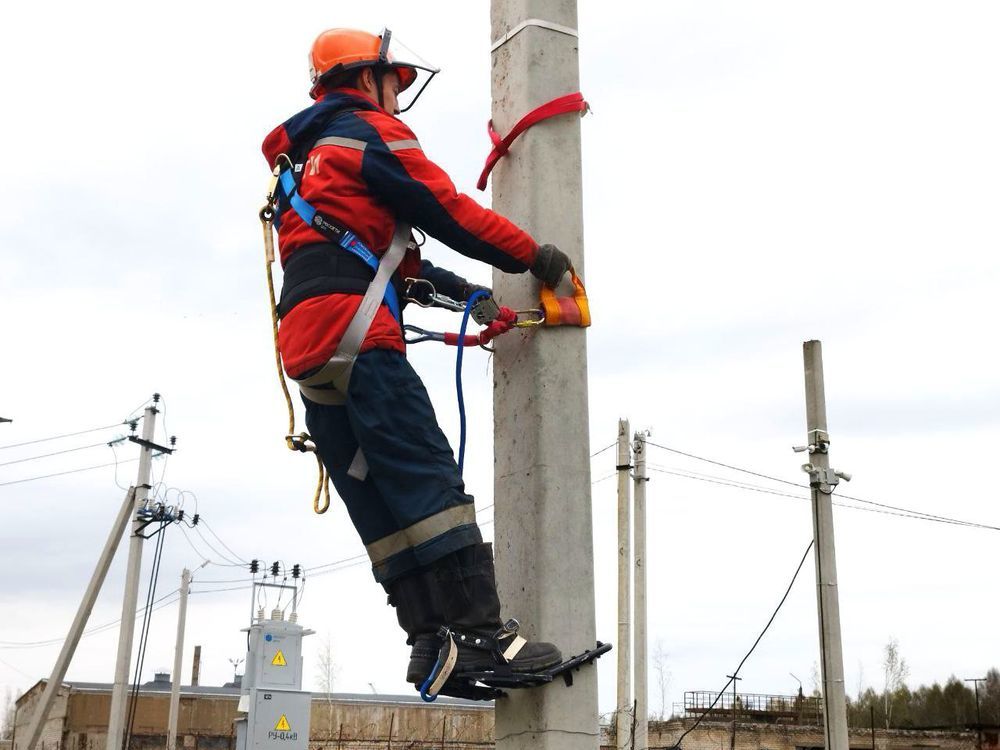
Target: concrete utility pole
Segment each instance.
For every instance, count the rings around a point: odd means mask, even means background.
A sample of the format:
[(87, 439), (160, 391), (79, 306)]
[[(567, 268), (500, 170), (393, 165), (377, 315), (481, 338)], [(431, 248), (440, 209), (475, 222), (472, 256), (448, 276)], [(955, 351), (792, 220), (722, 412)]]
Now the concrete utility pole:
[(630, 539), (631, 533), (631, 502), (630, 483), (631, 457), (629, 437), (630, 428), (628, 419), (620, 419), (618, 427), (617, 454), (618, 490), (617, 495), (618, 507), (618, 609), (616, 750), (625, 750), (633, 743), (631, 714), (633, 709), (631, 693), (631, 594), (632, 565)]
[[(567, 656), (593, 648), (596, 642), (589, 444), (586, 331), (575, 326), (517, 332), (498, 339), (494, 368), (496, 547), (498, 583), (506, 615), (522, 618), (526, 636), (556, 642)], [(491, 0), (493, 122), (498, 132), (507, 133), (523, 115), (554, 98), (579, 91), (576, 0)], [(543, 121), (524, 133), (493, 171), (493, 206), (543, 242), (555, 243), (571, 257), (578, 273), (584, 274), (582, 211), (580, 121), (571, 114)], [(574, 674), (574, 685), (568, 688), (558, 680), (545, 687), (514, 691), (496, 706), (497, 749), (577, 750), (598, 748), (597, 670), (589, 665)], [(528, 275), (494, 274), (494, 288), (503, 304), (519, 309), (538, 307), (538, 282)]]
[(821, 341), (806, 341), (803, 346), (804, 357), (807, 423), (807, 446), (797, 450), (810, 452), (810, 462), (802, 467), (810, 477), (813, 517), (821, 665), (823, 688), (825, 745), (827, 750), (849, 750), (849, 740), (847, 728), (846, 704), (832, 505), (832, 494), (840, 479), (849, 480), (850, 475), (830, 469), (829, 450), (830, 440), (827, 423)]
[(634, 647), (636, 710), (635, 731), (632, 750), (647, 750), (648, 744), (647, 608), (646, 563), (646, 485), (648, 481), (646, 469), (646, 432), (635, 432), (633, 448), (634, 464), (634, 554), (635, 564)]
[(152, 454), (152, 442), (154, 435), (157, 410), (155, 406), (147, 406), (144, 412), (142, 440), (133, 511), (133, 524), (129, 544), (129, 549), (114, 682), (112, 693), (106, 749), (111, 750), (121, 750), (123, 740), (129, 672), (131, 662), (139, 586), (143, 538), (140, 531), (142, 525), (136, 514), (144, 505), (148, 496)]
[(54, 700), (61, 685), (114, 557), (134, 507), (135, 487), (127, 492), (113, 525), (63, 646), (29, 726), (28, 731), (26, 750), (34, 750), (50, 711)]
[(182, 570), (177, 631), (172, 679), (167, 740), (167, 750), (176, 750), (177, 742), (177, 731), (179, 715), (179, 699), (186, 619), (187, 600), (191, 576), (190, 571), (186, 568)]

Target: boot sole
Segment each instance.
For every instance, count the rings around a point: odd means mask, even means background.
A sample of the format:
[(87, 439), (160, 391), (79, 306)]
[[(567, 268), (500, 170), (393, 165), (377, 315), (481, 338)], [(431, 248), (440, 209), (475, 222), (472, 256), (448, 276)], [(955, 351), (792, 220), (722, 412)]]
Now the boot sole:
[[(406, 678), (407, 682), (418, 685), (425, 681), (436, 664), (436, 654), (434, 658), (420, 659), (412, 658), (409, 663)], [(516, 673), (535, 673), (559, 665), (562, 661), (561, 657), (555, 660), (544, 658), (540, 658), (533, 660), (523, 660), (512, 666), (512, 671)], [(493, 670), (497, 665), (494, 661), (464, 662), (460, 659), (456, 667), (455, 677), (468, 672), (484, 672)]]

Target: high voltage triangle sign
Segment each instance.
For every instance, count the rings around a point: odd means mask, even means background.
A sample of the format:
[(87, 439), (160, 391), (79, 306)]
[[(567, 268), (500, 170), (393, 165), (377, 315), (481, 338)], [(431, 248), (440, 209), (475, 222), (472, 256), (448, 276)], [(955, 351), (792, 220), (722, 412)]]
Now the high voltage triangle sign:
[(287, 719), (285, 714), (281, 714), (280, 718), (274, 727), (275, 731), (290, 731), (290, 726)]
[(282, 667), (287, 665), (285, 658), (281, 650), (278, 650), (272, 660), (271, 664), (274, 666), (282, 666)]

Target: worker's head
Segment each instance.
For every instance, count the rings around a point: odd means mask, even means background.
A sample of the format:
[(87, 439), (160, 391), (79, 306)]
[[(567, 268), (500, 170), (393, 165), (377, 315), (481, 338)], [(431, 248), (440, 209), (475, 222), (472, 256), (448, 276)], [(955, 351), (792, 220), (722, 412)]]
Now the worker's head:
[[(438, 69), (428, 65), (411, 53), (404, 58), (395, 51), (399, 44), (392, 42), (390, 31), (386, 29), (378, 36), (352, 29), (331, 29), (320, 34), (313, 44), (310, 56), (310, 73), (313, 86), (309, 94), (316, 99), (328, 91), (343, 86), (353, 87), (373, 98), (387, 111), (395, 113), (409, 109)], [(418, 77), (418, 71), (425, 71), (429, 74), (403, 108), (399, 106), (399, 94), (413, 86)]]
[(336, 76), (325, 78), (321, 84), (320, 95), (326, 91), (344, 87), (356, 89), (376, 101), (388, 112), (395, 114), (400, 114), (398, 100), (400, 92), (405, 88), (402, 84), (401, 77), (396, 69), (392, 68), (380, 70), (374, 66), (370, 66), (351, 70)]

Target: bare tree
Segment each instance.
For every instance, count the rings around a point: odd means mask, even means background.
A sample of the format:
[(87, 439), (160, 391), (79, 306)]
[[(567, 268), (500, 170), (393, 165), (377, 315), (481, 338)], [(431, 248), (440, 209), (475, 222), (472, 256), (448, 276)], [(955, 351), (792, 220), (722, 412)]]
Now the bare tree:
[(328, 631), (325, 638), (321, 644), (317, 659), (317, 683), (319, 688), (325, 695), (328, 711), (328, 733), (331, 740), (333, 733), (333, 707), (332, 692), (339, 670), (334, 661), (330, 636)]
[(821, 697), (822, 681), (820, 670), (818, 662), (814, 661), (811, 669), (810, 678), (812, 686), (812, 696), (817, 697)]
[(893, 699), (896, 693), (904, 684), (909, 672), (909, 668), (904, 658), (900, 657), (898, 640), (891, 638), (884, 648), (883, 666), (884, 678), (884, 690), (883, 694), (886, 729), (890, 727)]
[(15, 708), (15, 703), (13, 691), (8, 687), (5, 691), (2, 703), (0, 706), (0, 740), (8, 740), (12, 739), (14, 730)]
[(657, 719), (661, 721), (666, 720), (666, 702), (667, 690), (671, 677), (671, 673), (668, 664), (668, 654), (664, 648), (662, 639), (657, 639), (654, 650), (653, 657), (653, 665), (657, 676), (657, 680), (660, 697), (660, 710)]

